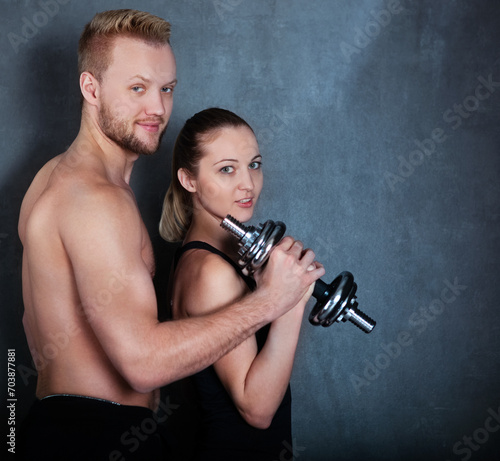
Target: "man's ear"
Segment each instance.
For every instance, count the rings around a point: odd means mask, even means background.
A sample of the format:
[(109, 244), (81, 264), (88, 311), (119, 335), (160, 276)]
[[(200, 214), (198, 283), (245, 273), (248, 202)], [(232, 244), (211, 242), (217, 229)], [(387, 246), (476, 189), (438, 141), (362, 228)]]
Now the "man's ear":
[(99, 88), (99, 83), (93, 74), (89, 72), (83, 72), (80, 76), (80, 84), (81, 92), (84, 98), (89, 104), (93, 105), (97, 105), (100, 87)]
[(180, 183), (187, 191), (192, 192), (196, 192), (196, 181), (194, 177), (186, 170), (184, 168), (180, 168), (177, 172), (177, 176)]

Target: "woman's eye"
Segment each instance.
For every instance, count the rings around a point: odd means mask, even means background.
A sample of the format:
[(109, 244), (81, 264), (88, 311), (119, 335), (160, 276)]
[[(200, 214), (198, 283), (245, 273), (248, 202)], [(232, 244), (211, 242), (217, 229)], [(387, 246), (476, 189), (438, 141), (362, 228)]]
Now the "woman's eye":
[(233, 172), (234, 170), (235, 169), (231, 166), (226, 166), (222, 168), (221, 168), (220, 172), (228, 174)]
[(171, 93), (173, 92), (173, 88), (169, 87), (163, 87), (162, 90), (163, 93)]
[(250, 169), (260, 169), (262, 166), (262, 162), (256, 161), (254, 162), (252, 162), (249, 166)]
[(144, 91), (144, 88), (143, 88), (139, 86), (134, 86), (133, 88), (132, 86), (132, 91), (136, 93), (140, 93), (140, 92)]

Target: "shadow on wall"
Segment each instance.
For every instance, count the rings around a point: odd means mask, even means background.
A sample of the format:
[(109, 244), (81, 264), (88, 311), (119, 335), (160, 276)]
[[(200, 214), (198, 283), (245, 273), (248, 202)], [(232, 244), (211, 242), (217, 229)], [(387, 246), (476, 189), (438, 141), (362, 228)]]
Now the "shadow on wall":
[(36, 382), (36, 371), (26, 341), (22, 324), (23, 307), (21, 282), (22, 248), (17, 232), (19, 212), (25, 192), (39, 169), (51, 158), (67, 149), (79, 128), (80, 108), (76, 61), (76, 35), (75, 46), (62, 45), (54, 36), (46, 38), (38, 36), (36, 46), (20, 48), (12, 66), (16, 81), (12, 86), (14, 90), (6, 109), (12, 113), (10, 133), (18, 133), (19, 139), (11, 139), (10, 146), (20, 151), (8, 153), (14, 160), (2, 183), (0, 193), (2, 198), (1, 217), (0, 253), (2, 261), (2, 291), (6, 302), (1, 304), (9, 312), (4, 318), (8, 320), (3, 325), (2, 335), (5, 339), (7, 348), (16, 348), (17, 383), (16, 389), (18, 398), (17, 417), (19, 422), (23, 419), (34, 398)]

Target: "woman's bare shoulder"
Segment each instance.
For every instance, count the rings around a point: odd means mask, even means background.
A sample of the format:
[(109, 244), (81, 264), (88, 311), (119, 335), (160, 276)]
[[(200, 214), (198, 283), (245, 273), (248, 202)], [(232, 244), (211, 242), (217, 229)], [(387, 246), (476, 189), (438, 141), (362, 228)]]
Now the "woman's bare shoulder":
[(237, 300), (248, 291), (246, 284), (231, 264), (218, 255), (202, 249), (191, 249), (183, 255), (176, 272), (176, 291), (179, 290), (183, 301), (183, 309), (190, 315), (200, 315), (217, 310)]

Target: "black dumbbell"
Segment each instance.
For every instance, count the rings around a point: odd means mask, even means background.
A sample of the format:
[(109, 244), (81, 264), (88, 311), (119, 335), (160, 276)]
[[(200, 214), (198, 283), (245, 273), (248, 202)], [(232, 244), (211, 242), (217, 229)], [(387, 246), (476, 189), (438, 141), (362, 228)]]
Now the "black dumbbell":
[[(355, 295), (357, 288), (353, 275), (345, 270), (337, 276), (331, 283), (327, 284), (321, 280), (317, 280), (314, 288), (313, 295), (317, 300), (309, 316), (310, 324), (327, 327), (336, 321), (350, 321), (366, 333), (370, 333), (377, 323), (358, 309)], [(264, 264), (268, 258), (271, 250), (282, 238), (286, 230), (285, 224), (279, 221), (275, 222), (270, 220), (256, 227), (244, 225), (228, 214), (225, 219), (221, 222), (221, 226), (237, 238), (240, 246), (238, 253), (239, 257), (238, 263), (246, 275), (250, 275)]]

